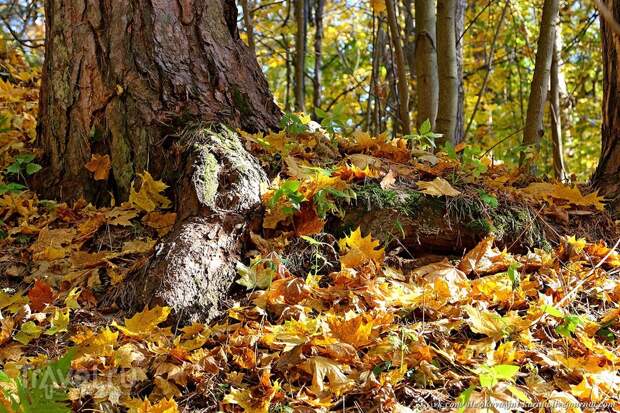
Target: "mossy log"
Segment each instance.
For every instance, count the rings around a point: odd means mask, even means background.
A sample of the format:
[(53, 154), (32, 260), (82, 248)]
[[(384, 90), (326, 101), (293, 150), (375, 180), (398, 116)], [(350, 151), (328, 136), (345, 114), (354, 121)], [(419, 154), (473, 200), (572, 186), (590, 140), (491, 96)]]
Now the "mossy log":
[(481, 240), (491, 234), (495, 236), (499, 245), (514, 249), (549, 246), (542, 219), (524, 205), (501, 204), (493, 209), (476, 197), (465, 196), (453, 198), (433, 197), (408, 189), (385, 190), (374, 184), (359, 186), (356, 190), (357, 200), (354, 205), (347, 207), (344, 218), (331, 224), (331, 230), (337, 233), (360, 226), (364, 233), (370, 233), (390, 248), (400, 248), (413, 255), (419, 252), (432, 253), (462, 254), (466, 250), (472, 248)]

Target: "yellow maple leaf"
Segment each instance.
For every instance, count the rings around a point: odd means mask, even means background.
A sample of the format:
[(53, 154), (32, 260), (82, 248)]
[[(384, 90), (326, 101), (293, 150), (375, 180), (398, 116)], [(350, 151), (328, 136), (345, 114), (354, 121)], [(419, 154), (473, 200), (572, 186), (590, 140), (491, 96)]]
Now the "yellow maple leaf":
[(571, 393), (579, 399), (586, 401), (598, 402), (602, 401), (604, 396), (596, 383), (590, 376), (584, 375), (582, 381), (577, 385), (571, 385)]
[(169, 307), (156, 306), (155, 307), (136, 314), (131, 319), (125, 319), (125, 325), (121, 326), (114, 322), (111, 324), (126, 335), (132, 337), (144, 337), (150, 335), (157, 327), (160, 323), (166, 320), (171, 310)]
[(340, 240), (339, 241), (339, 246), (341, 251), (346, 251), (345, 255), (340, 257), (341, 264), (345, 267), (352, 268), (366, 262), (371, 261), (378, 265), (382, 264), (384, 256), (384, 248), (379, 248), (380, 242), (377, 240), (373, 240), (370, 234), (363, 238), (359, 227), (348, 236)]
[(384, 13), (386, 10), (386, 5), (385, 0), (370, 0), (370, 4), (375, 13)]
[(133, 209), (128, 209), (120, 207), (116, 207), (104, 213), (105, 219), (108, 225), (128, 226), (132, 226), (131, 219), (132, 219), (138, 216), (138, 212)]
[(584, 196), (577, 186), (572, 187), (565, 185), (540, 182), (535, 182), (520, 191), (532, 198), (549, 202), (553, 202), (553, 200), (560, 200), (565, 201), (575, 206), (594, 207), (600, 211), (604, 210), (604, 197), (598, 195), (597, 191)]
[(225, 404), (235, 404), (241, 407), (245, 413), (268, 413), (271, 402), (275, 395), (280, 390), (280, 385), (276, 382), (272, 384), (268, 373), (264, 372), (261, 376), (259, 385), (256, 390), (231, 388), (231, 391), (224, 397), (223, 402)]
[[(301, 367), (307, 372), (313, 376), (311, 389), (315, 394), (319, 394), (325, 390), (329, 390), (336, 395), (340, 395), (353, 382), (344, 374), (349, 370), (348, 366), (340, 364), (328, 358), (320, 356), (315, 356), (305, 362)], [(325, 383), (326, 380), (330, 380), (328, 388)]]
[(171, 205), (171, 201), (161, 193), (169, 186), (160, 180), (156, 182), (147, 170), (142, 174), (138, 174), (141, 178), (142, 182), (139, 190), (136, 191), (135, 186), (135, 182), (133, 183), (130, 191), (129, 202), (137, 208), (147, 212), (151, 212), (158, 208), (169, 208)]
[(495, 339), (499, 339), (505, 336), (509, 329), (508, 323), (497, 313), (493, 311), (483, 311), (479, 310), (474, 307), (468, 305), (463, 307), (468, 316), (467, 322), (473, 332), (485, 335)]
[(171, 229), (175, 222), (177, 217), (176, 213), (161, 213), (156, 211), (152, 211), (143, 217), (142, 222), (146, 225), (156, 230), (157, 230), (159, 236), (163, 236), (167, 234)]
[(150, 400), (146, 399), (144, 400), (131, 400), (123, 404), (129, 408), (129, 413), (180, 413), (176, 402), (172, 399), (163, 399), (154, 404), (152, 404)]
[(461, 192), (452, 187), (450, 183), (444, 179), (440, 177), (436, 177), (434, 180), (429, 182), (425, 181), (419, 181), (416, 183), (419, 188), (421, 188), (421, 192), (433, 196), (442, 196), (453, 197), (457, 196), (461, 194)]
[(156, 241), (149, 238), (145, 240), (135, 240), (127, 241), (123, 243), (123, 247), (120, 255), (137, 254), (141, 254), (150, 252), (156, 244)]
[(328, 319), (328, 323), (330, 327), (332, 334), (337, 338), (343, 342), (351, 345), (357, 348), (364, 346), (370, 343), (374, 324), (372, 320), (367, 320), (363, 314), (356, 315), (355, 313), (349, 312), (343, 316), (341, 315), (332, 315)]

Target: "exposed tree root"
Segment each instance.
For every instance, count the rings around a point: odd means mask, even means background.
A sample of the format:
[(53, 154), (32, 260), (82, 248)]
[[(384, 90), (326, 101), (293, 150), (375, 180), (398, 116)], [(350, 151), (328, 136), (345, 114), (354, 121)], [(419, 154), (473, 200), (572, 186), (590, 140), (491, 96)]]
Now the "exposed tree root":
[(181, 178), (176, 192), (179, 218), (174, 229), (159, 245), (149, 266), (134, 278), (121, 294), (120, 305), (137, 309), (158, 304), (171, 307), (180, 321), (184, 322), (197, 320), (210, 321), (219, 315), (236, 274), (236, 262), (241, 259), (246, 243), (246, 236), (260, 207), (260, 184), (266, 180), (266, 175), (256, 161), (243, 147), (235, 134), (227, 130), (216, 132), (203, 128), (194, 128), (184, 134), (184, 140), (191, 154), (187, 169)]

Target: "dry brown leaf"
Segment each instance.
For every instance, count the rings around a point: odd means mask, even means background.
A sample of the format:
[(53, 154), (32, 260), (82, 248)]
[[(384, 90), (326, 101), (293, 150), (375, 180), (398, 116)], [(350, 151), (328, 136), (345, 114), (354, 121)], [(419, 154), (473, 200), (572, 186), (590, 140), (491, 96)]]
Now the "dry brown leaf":
[(94, 179), (98, 181), (103, 180), (107, 180), (108, 178), (111, 167), (111, 161), (109, 155), (93, 154), (90, 161), (85, 164), (86, 169), (94, 174)]
[(29, 291), (28, 296), (30, 300), (30, 306), (34, 312), (38, 312), (43, 310), (47, 304), (53, 303), (54, 298), (54, 294), (51, 288), (48, 284), (43, 281), (39, 280), (35, 280), (35, 283), (32, 289)]
[(433, 196), (442, 196), (453, 197), (457, 196), (461, 194), (461, 192), (452, 187), (449, 182), (439, 176), (432, 181), (428, 182), (423, 181), (419, 181), (416, 183), (419, 188), (421, 188), (421, 192)]
[(390, 169), (388, 173), (384, 176), (380, 182), (380, 187), (385, 190), (393, 188), (396, 181), (396, 174), (394, 170), (395, 169)]

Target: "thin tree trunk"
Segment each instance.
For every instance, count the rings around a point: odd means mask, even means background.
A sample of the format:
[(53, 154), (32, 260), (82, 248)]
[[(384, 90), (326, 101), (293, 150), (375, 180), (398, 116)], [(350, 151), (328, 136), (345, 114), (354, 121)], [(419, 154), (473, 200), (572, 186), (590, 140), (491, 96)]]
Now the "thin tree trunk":
[(438, 0), (437, 5), (437, 26), (442, 29), (437, 31), (437, 56), (439, 89), (438, 112), (437, 111), (436, 129), (442, 136), (440, 143), (447, 141), (453, 142), (456, 129), (457, 114), (458, 108), (458, 79), (457, 66), (456, 35), (455, 31), (456, 23), (456, 6), (457, 0)]
[(306, 19), (305, 8), (305, 0), (294, 0), (294, 11), (296, 22), (295, 53), (295, 85), (294, 89), (295, 95), (295, 110), (302, 112), (305, 110), (305, 89), (304, 85), (305, 77), (305, 23)]
[(314, 51), (315, 54), (313, 96), (313, 110), (315, 121), (317, 117), (316, 110), (321, 108), (321, 93), (322, 51), (323, 29), (323, 12), (325, 0), (316, 0), (315, 21), (315, 28)]
[(371, 65), (371, 73), (369, 83), (368, 98), (366, 104), (367, 104), (366, 115), (366, 131), (373, 134), (373, 120), (374, 118), (373, 113), (374, 109), (372, 104), (375, 100), (376, 92), (376, 80), (378, 69), (376, 54), (377, 48), (377, 38), (376, 21), (377, 19), (373, 11), (372, 22), (372, 42)]
[(403, 0), (402, 3), (405, 19), (404, 44), (404, 52), (409, 70), (409, 74), (411, 79), (415, 78), (415, 23), (413, 13), (413, 0)]
[[(546, 100), (549, 87), (551, 66), (553, 53), (555, 34), (559, 10), (559, 0), (544, 0), (541, 25), (537, 48), (535, 66), (528, 103), (526, 122), (524, 131), (523, 142), (525, 145), (539, 147), (541, 139), (544, 133), (543, 125), (544, 107)], [(523, 154), (521, 158), (522, 165), (527, 160), (532, 158)]]
[(409, 87), (404, 54), (400, 37), (400, 32), (396, 14), (396, 9), (393, 0), (385, 0), (386, 4), (387, 17), (390, 30), (390, 35), (394, 52), (394, 62), (396, 70), (396, 79), (398, 94), (398, 108), (400, 124), (399, 130), (406, 135), (411, 132), (410, 126), (409, 103)]
[[(290, 48), (286, 46), (285, 51), (286, 66), (285, 73), (286, 81), (285, 102), (284, 109), (287, 113), (291, 111), (291, 100), (293, 100), (291, 96), (292, 76), (292, 66), (291, 62), (292, 58)], [(288, 38), (286, 34), (282, 34), (283, 44), (288, 45)]]
[(244, 24), (247, 37), (248, 46), (254, 55), (256, 52), (256, 48), (254, 34), (254, 27), (251, 13), (250, 8), (248, 4), (248, 0), (240, 0), (242, 8)]
[(464, 42), (463, 44), (464, 26), (465, 14), (467, 6), (467, 0), (457, 0), (456, 17), (455, 23), (456, 47), (457, 76), (458, 80), (458, 94), (457, 107), (456, 126), (452, 143), (455, 145), (464, 140), (464, 114), (465, 92), (463, 74), (463, 54)]
[(416, 57), (417, 97), (417, 118), (416, 122), (418, 127), (426, 120), (429, 120), (434, 129), (437, 114), (438, 96), (439, 90), (437, 72), (436, 29), (436, 24), (434, 4), (434, 0), (415, 0), (416, 34)]
[(565, 181), (567, 177), (564, 161), (561, 113), (561, 58), (560, 54), (562, 47), (561, 37), (558, 25), (556, 33), (551, 70), (550, 89), (550, 105), (552, 133), (553, 165), (554, 174), (557, 179), (561, 181)]
[(603, 94), (602, 145), (599, 163), (592, 177), (592, 183), (598, 188), (600, 193), (608, 198), (610, 207), (616, 217), (620, 216), (620, 86), (619, 82), (620, 78), (620, 36), (614, 32), (614, 22), (620, 21), (620, 0), (607, 0), (606, 5), (609, 10), (608, 17), (600, 19), (603, 51)]
[[(45, 197), (71, 200), (83, 197), (90, 201), (109, 202), (105, 197), (110, 193), (120, 202), (127, 199), (137, 173), (147, 170), (170, 185), (178, 218), (174, 230), (163, 240), (153, 261), (144, 272), (127, 281), (119, 291), (120, 303), (138, 307), (151, 302), (159, 302), (171, 306), (177, 315), (195, 318), (212, 318), (217, 314), (235, 276), (235, 261), (241, 258), (251, 216), (260, 208), (260, 184), (267, 179), (259, 164), (244, 148), (236, 136), (219, 125), (256, 131), (276, 128), (281, 114), (275, 104), (255, 57), (240, 39), (237, 27), (237, 10), (234, 0), (173, 1), (153, 0), (114, 1), (46, 0), (45, 7), (47, 37), (40, 102), (38, 144), (44, 150), (43, 169), (33, 182), (33, 187)], [(111, 168), (108, 180), (96, 181), (84, 166), (94, 154), (110, 157)]]

